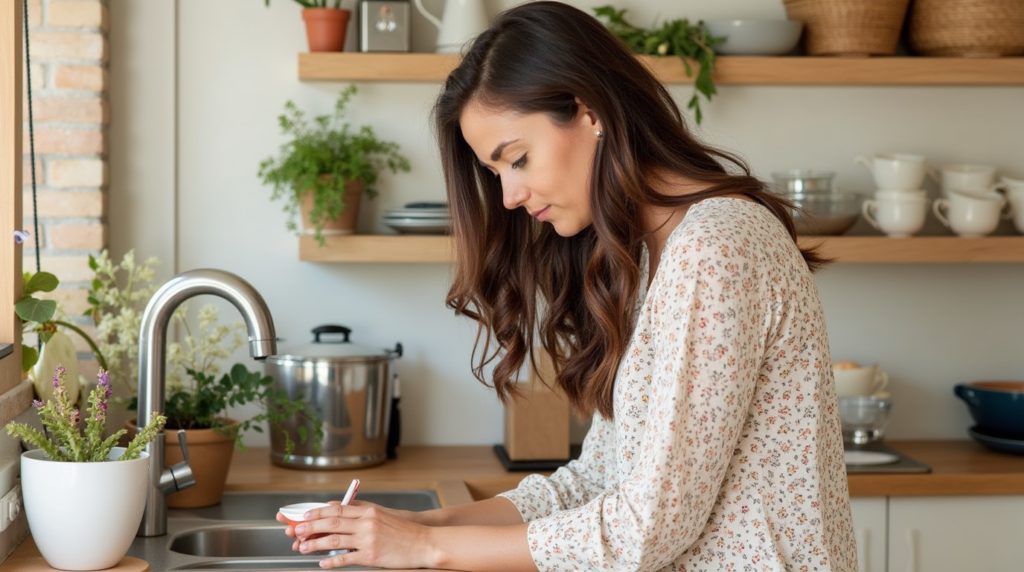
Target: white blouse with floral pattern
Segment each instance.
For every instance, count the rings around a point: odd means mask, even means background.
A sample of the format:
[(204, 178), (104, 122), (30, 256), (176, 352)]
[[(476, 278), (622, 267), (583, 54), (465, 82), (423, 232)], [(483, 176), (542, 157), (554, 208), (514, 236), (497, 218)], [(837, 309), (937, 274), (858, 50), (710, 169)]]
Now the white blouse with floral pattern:
[(735, 198), (711, 198), (693, 205), (669, 238), (649, 290), (645, 250), (641, 293), (633, 338), (616, 377), (613, 420), (596, 415), (579, 457), (550, 476), (530, 475), (514, 490), (501, 494), (515, 504), (527, 523), (530, 553), (540, 570), (810, 571), (856, 572), (857, 564), (839, 419), (824, 317), (813, 278), (784, 226), (763, 205)]

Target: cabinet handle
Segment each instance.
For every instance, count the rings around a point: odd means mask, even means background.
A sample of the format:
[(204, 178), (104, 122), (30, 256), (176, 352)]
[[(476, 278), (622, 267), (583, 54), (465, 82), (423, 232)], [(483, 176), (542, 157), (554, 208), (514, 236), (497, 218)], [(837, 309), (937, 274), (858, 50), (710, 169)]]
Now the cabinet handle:
[(905, 539), (907, 547), (907, 561), (906, 572), (917, 572), (917, 531), (914, 529), (908, 529), (905, 534)]

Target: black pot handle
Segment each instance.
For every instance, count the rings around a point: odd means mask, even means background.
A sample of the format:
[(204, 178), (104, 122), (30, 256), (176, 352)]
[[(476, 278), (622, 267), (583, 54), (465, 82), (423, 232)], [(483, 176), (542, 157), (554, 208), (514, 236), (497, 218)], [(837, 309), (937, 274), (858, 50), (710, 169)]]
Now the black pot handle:
[(314, 335), (314, 343), (323, 343), (320, 338), (322, 334), (336, 334), (338, 333), (343, 334), (344, 338), (341, 343), (346, 343), (351, 342), (349, 338), (352, 331), (351, 329), (344, 326), (336, 325), (323, 325), (312, 329), (311, 331)]

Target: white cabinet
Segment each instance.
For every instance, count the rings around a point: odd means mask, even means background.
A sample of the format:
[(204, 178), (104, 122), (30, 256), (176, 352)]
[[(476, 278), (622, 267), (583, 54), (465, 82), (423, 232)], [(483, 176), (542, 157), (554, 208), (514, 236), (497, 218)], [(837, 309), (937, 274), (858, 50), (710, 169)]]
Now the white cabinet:
[[(951, 496), (947, 497), (890, 497), (888, 515), (888, 572), (1007, 572), (1024, 570), (1024, 496)], [(855, 512), (855, 527), (858, 519)]]
[(851, 499), (851, 507), (858, 554), (858, 572), (886, 572), (887, 543), (887, 497), (859, 497)]

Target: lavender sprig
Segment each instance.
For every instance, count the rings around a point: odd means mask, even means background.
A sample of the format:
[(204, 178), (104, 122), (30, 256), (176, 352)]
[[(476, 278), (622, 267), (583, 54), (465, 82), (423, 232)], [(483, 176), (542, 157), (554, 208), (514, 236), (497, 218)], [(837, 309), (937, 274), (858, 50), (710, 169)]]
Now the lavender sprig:
[[(9, 422), (5, 427), (9, 435), (16, 436), (33, 446), (44, 450), (49, 458), (55, 461), (84, 462), (106, 461), (111, 451), (126, 430), (122, 429), (103, 440), (102, 435), (107, 418), (109, 399), (112, 393), (107, 372), (101, 369), (98, 374), (99, 384), (89, 394), (84, 434), (79, 428), (80, 412), (70, 401), (65, 385), (65, 368), (58, 366), (53, 378), (54, 396), (51, 401), (44, 403), (38, 400), (32, 401), (38, 410), (42, 424), (52, 436), (52, 440), (38, 430), (23, 423)], [(154, 412), (149, 424), (140, 430), (121, 456), (116, 460), (129, 460), (137, 458), (146, 445), (164, 426), (167, 418)]]

